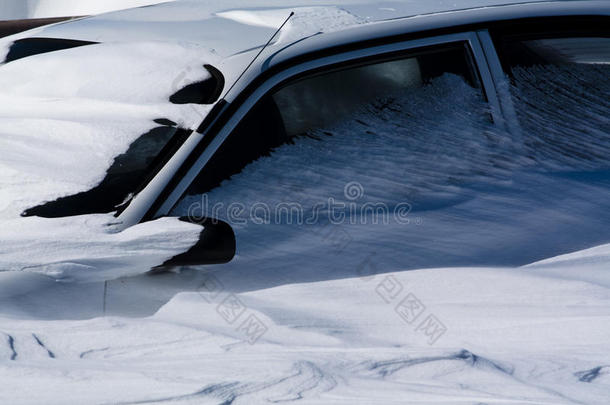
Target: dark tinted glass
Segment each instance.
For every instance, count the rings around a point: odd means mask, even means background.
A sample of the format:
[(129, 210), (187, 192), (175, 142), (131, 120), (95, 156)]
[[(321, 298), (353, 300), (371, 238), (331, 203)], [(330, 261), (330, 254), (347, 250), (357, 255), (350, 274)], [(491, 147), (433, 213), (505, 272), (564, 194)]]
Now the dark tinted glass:
[(465, 44), (459, 43), (440, 47), (426, 48), (402, 57), (362, 62), (356, 65), (336, 67), (288, 83), (262, 99), (257, 105), (242, 121), (200, 174), (189, 190), (189, 195), (208, 191), (219, 185), (224, 180), (239, 172), (249, 163), (263, 156), (267, 156), (275, 148), (300, 136), (314, 136), (317, 129), (328, 128), (350, 117), (362, 107), (391, 96), (404, 96), (408, 91), (422, 87), (441, 75), (449, 73), (460, 76), (472, 87), (480, 88), (478, 74), (474, 68), (471, 55)]
[(520, 31), (499, 33), (495, 39), (502, 62), (511, 80), (511, 94), (522, 131), (524, 145), (534, 163), (549, 168), (567, 170), (571, 169), (596, 170), (610, 165), (610, 60), (610, 32), (594, 24), (579, 32), (580, 24), (573, 27), (564, 22), (558, 28), (552, 29), (552, 24), (547, 27), (548, 31), (535, 30), (531, 33)]

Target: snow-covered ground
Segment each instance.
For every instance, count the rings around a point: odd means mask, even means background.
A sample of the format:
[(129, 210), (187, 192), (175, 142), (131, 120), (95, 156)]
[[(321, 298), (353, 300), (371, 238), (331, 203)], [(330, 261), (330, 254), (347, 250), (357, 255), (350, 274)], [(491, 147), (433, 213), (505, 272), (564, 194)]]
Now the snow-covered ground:
[[(180, 277), (182, 285), (199, 290), (177, 294), (152, 316), (140, 318), (109, 316), (84, 320), (38, 319), (5, 314), (0, 322), (4, 343), (0, 346), (2, 389), (0, 396), (4, 403), (98, 403), (103, 404), (150, 403), (253, 404), (275, 402), (334, 404), (606, 404), (610, 390), (610, 279), (608, 275), (610, 246), (590, 253), (585, 261), (578, 255), (524, 268), (447, 268), (390, 273), (369, 277), (284, 285), (234, 295), (214, 274), (184, 273), (180, 276), (161, 276), (139, 287), (151, 287), (149, 294)], [(122, 294), (129, 294), (137, 284), (133, 283)], [(74, 301), (70, 294), (61, 299)]]

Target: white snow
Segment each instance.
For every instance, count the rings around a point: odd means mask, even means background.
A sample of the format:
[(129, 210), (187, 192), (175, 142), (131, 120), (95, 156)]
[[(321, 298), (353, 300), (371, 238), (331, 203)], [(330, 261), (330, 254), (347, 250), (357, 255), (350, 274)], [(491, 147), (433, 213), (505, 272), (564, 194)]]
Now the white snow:
[(14, 215), (39, 203), (90, 189), (101, 181), (117, 155), (125, 152), (132, 142), (156, 125), (152, 121), (158, 118), (167, 118), (187, 128), (199, 121), (207, 107), (177, 106), (169, 103), (169, 96), (187, 84), (210, 76), (202, 65), (213, 58), (206, 50), (198, 47), (145, 42), (125, 44), (98, 44), (29, 57), (0, 66), (0, 86), (3, 90), (0, 99), (1, 148), (0, 167), (8, 169), (0, 171), (1, 196), (0, 216)]
[[(230, 325), (218, 311), (218, 305), (229, 296), (231, 285), (220, 291), (212, 287), (210, 275), (183, 275), (183, 287), (194, 289), (206, 282), (197, 292), (179, 293), (152, 317), (135, 319), (115, 316), (79, 321), (1, 319), (0, 328), (3, 333), (1, 376), (5, 387), (0, 395), (4, 401), (14, 403), (65, 403), (66, 398), (75, 403), (217, 403), (254, 404), (278, 401), (329, 404), (374, 403), (392, 404), (417, 403), (453, 404), (464, 403), (606, 404), (608, 393), (610, 294), (608, 287), (536, 274), (533, 269), (449, 268), (383, 274), (371, 279), (358, 278), (291, 285), (242, 293), (237, 296), (246, 311)], [(411, 292), (426, 306), (423, 314), (410, 325), (394, 309)], [(434, 315), (447, 329), (433, 344), (418, 326), (429, 315)], [(248, 335), (239, 327), (254, 315), (267, 330), (253, 346), (246, 342)], [(578, 277), (577, 270), (564, 272), (564, 276)], [(597, 272), (608, 281), (607, 270)], [(162, 277), (153, 283), (168, 282)]]
[(261, 26), (277, 30), (288, 17), (292, 11), (296, 14), (289, 20), (287, 27), (281, 31), (278, 40), (279, 43), (288, 42), (293, 42), (299, 39), (322, 32), (326, 33), (336, 31), (353, 25), (365, 23), (366, 19), (357, 16), (337, 7), (297, 7), (293, 8), (264, 10), (233, 10), (217, 13), (218, 16), (236, 21), (243, 24)]
[[(89, 190), (102, 181), (117, 155), (124, 153), (137, 138), (158, 125), (152, 121), (158, 118), (170, 119), (186, 129), (197, 125), (207, 110), (208, 106), (176, 105), (169, 103), (169, 97), (185, 85), (210, 77), (202, 64), (216, 61), (215, 56), (206, 49), (192, 44), (175, 44), (159, 42), (131, 42), (98, 44), (27, 57), (0, 66), (0, 145), (0, 214), (1, 224), (0, 266), (2, 270), (24, 270), (40, 272), (58, 279), (89, 281), (142, 273), (189, 248), (197, 239), (202, 228), (170, 219), (138, 226), (120, 234), (113, 234), (106, 224), (116, 221), (111, 215), (58, 219), (20, 218), (21, 212), (42, 203)], [(3, 45), (8, 46), (11, 40), (5, 40)]]
[(120, 233), (113, 232), (107, 225), (116, 220), (111, 214), (51, 219), (29, 217), (2, 221), (0, 254), (2, 258), (0, 265), (3, 271), (21, 271), (42, 273), (57, 280), (83, 282), (101, 281), (125, 276), (142, 274), (172, 257), (187, 250), (197, 242), (201, 230), (200, 226), (181, 222), (173, 218), (164, 218), (134, 226)]
[[(182, 22), (195, 25), (221, 3), (211, 2), (204, 11), (193, 1), (165, 5), (143, 12), (157, 22), (141, 21), (142, 37), (135, 36), (137, 13), (107, 15), (92, 32), (77, 24), (90, 35), (116, 35), (117, 41), (27, 58), (0, 67), (0, 269), (0, 288), (0, 402), (15, 404), (145, 403), (248, 404), (287, 402), (333, 404), (607, 404), (610, 393), (610, 190), (607, 74), (599, 67), (587, 67), (577, 75), (540, 68), (518, 72), (519, 86), (513, 89), (524, 125), (524, 143), (492, 127), (482, 96), (456, 76), (445, 75), (426, 87), (365, 106), (354, 117), (282, 147), (255, 162), (208, 194), (187, 197), (175, 208), (173, 215), (209, 213), (216, 203), (220, 217), (232, 220), (238, 240), (238, 256), (232, 263), (154, 275), (142, 273), (192, 245), (202, 228), (170, 219), (147, 222), (117, 234), (111, 231), (112, 214), (57, 219), (21, 218), (18, 213), (33, 204), (84, 190), (99, 182), (115, 156), (162, 117), (190, 126), (206, 110), (169, 104), (166, 99), (181, 86), (206, 77), (201, 65), (223, 54), (193, 45), (193, 37), (174, 45), (158, 40), (171, 30), (161, 16), (178, 4), (194, 12)], [(247, 212), (258, 203), (274, 209), (283, 203), (299, 203), (305, 216), (330, 199), (353, 206), (356, 213), (367, 203), (382, 203), (390, 209), (409, 204), (400, 221), (373, 223), (374, 214), (359, 215), (347, 210), (345, 220), (332, 223), (325, 207), (314, 224), (291, 224), (285, 216), (268, 224), (256, 224)], [(249, 40), (258, 45), (284, 12), (244, 9), (243, 4), (223, 3), (229, 12), (213, 18), (260, 26)], [(308, 12), (324, 14), (326, 28), (361, 22), (362, 15), (348, 9), (309, 6)], [(548, 124), (558, 117), (581, 124), (578, 133)], [(288, 35), (319, 30), (319, 26), (298, 27), (298, 18)], [(376, 4), (384, 13), (410, 2)], [(245, 212), (230, 211), (229, 204), (242, 204)], [(130, 28), (118, 28), (122, 17)], [(415, 9), (432, 6), (413, 3)]]
[[(450, 74), (403, 98), (371, 104), (351, 120), (330, 129), (332, 137), (318, 133), (319, 140), (303, 138), (252, 164), (207, 196), (209, 204), (300, 201), (305, 208), (331, 195), (346, 202), (345, 180), (361, 181), (364, 193), (356, 203), (409, 201), (413, 206), (409, 224), (320, 223), (308, 225), (235, 223), (240, 256), (231, 264), (164, 274), (124, 278), (104, 283), (55, 283), (37, 273), (0, 273), (0, 375), (5, 386), (0, 399), (14, 403), (83, 403), (219, 403), (250, 404), (293, 401), (324, 404), (380, 403), (447, 404), (606, 404), (610, 389), (610, 244), (522, 267), (518, 266), (577, 246), (607, 241), (609, 194), (605, 162), (569, 154), (587, 145), (575, 144), (559, 153), (541, 148), (535, 135), (529, 139), (536, 149), (518, 148), (495, 133), (482, 108), (479, 94)], [(175, 211), (176, 216), (204, 207), (200, 195), (184, 201)], [(117, 255), (142, 245), (123, 240), (113, 250)], [(80, 277), (87, 269), (63, 269), (67, 277)], [(404, 162), (404, 174), (390, 169), (399, 160)], [(567, 168), (563, 174), (555, 170), (558, 160)], [(95, 271), (103, 280), (117, 275)], [(406, 119), (395, 121), (398, 108)]]

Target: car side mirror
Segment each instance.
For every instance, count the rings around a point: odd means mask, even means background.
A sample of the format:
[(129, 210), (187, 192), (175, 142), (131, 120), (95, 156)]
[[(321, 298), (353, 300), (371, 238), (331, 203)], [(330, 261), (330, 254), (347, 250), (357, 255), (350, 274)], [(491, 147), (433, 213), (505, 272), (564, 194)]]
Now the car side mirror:
[(234, 231), (228, 223), (217, 219), (209, 218), (202, 218), (181, 217), (180, 220), (185, 222), (194, 223), (204, 227), (199, 237), (199, 241), (186, 252), (172, 258), (154, 269), (160, 269), (179, 266), (191, 266), (228, 263), (234, 258), (236, 251), (236, 241)]

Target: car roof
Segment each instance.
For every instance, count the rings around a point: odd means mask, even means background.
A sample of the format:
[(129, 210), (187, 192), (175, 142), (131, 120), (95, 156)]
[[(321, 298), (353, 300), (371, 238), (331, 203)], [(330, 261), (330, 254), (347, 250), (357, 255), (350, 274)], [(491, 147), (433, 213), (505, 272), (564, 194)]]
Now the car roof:
[[(610, 15), (610, 0), (466, 0), (462, 1), (438, 0), (415, 1), (393, 0), (378, 1), (364, 0), (336, 0), (330, 4), (318, 0), (251, 0), (245, 8), (240, 0), (211, 1), (207, 0), (176, 0), (169, 2), (112, 12), (46, 26), (5, 38), (9, 41), (26, 37), (43, 37), (118, 44), (152, 42), (184, 44), (201, 50), (202, 54), (213, 55), (213, 60), (208, 61), (224, 75), (226, 85), (222, 97), (227, 97), (226, 91), (231, 88), (235, 96), (261, 72), (294, 57), (324, 49), (376, 38), (501, 20), (531, 17), (573, 15)], [(271, 43), (263, 55), (257, 59), (237, 86), (233, 85), (258, 52), (269, 40), (293, 10), (295, 14), (289, 25)]]
[[(313, 28), (318, 28), (317, 22), (324, 25), (323, 17), (341, 13), (353, 16), (353, 21), (369, 23), (401, 18), (437, 14), (445, 14), (469, 10), (538, 4), (545, 3), (549, 9), (562, 4), (587, 3), (587, 0), (578, 1), (570, 0), (559, 1), (553, 0), (532, 1), (528, 0), (467, 0), (458, 2), (445, 0), (407, 1), (336, 0), (332, 2), (293, 0), (250, 0), (247, 7), (243, 7), (243, 2), (232, 0), (217, 2), (198, 0), (177, 0), (171, 2), (108, 13), (50, 26), (35, 32), (36, 36), (75, 39), (98, 42), (155, 41), (173, 41), (195, 43), (213, 49), (223, 58), (261, 46), (279, 26), (283, 16), (287, 17), (290, 11), (296, 11), (296, 18), (307, 19)], [(333, 29), (348, 27), (350, 22), (346, 21)], [(264, 14), (272, 17), (263, 21)], [(294, 38), (295, 43), (300, 38)]]
[(412, 32), (493, 20), (541, 15), (608, 13), (610, 2), (583, 0), (546, 1), (514, 0), (469, 0), (465, 1), (429, 0), (418, 2), (403, 1), (337, 0), (332, 2), (293, 0), (251, 0), (246, 8), (237, 0), (214, 2), (198, 0), (177, 0), (172, 2), (119, 11), (53, 25), (32, 31), (32, 36), (115, 43), (149, 41), (188, 43), (205, 48), (218, 56), (216, 64), (231, 83), (272, 35), (291, 11), (297, 12), (291, 23), (300, 29), (292, 35), (273, 42), (268, 51), (253, 67), (255, 72), (270, 66), (269, 54), (278, 62), (297, 54), (350, 41), (402, 32)]
[(382, 37), (516, 18), (570, 15), (610, 15), (610, 0), (466, 0), (462, 1), (444, 0), (411, 1), (397, 0), (374, 1), (368, 0), (336, 0), (330, 4), (319, 0), (251, 0), (245, 8), (240, 0), (211, 1), (207, 0), (176, 0), (164, 3), (107, 13), (46, 26), (5, 38), (1, 42), (30, 37), (42, 37), (118, 44), (152, 42), (185, 44), (213, 57), (208, 63), (218, 68), (225, 78), (223, 98), (261, 48), (267, 43), (291, 12), (296, 12), (290, 23), (269, 46), (265, 53), (257, 59), (232, 93), (236, 94), (262, 71), (296, 56), (346, 44)]

